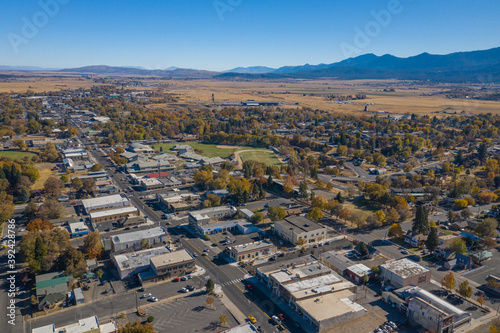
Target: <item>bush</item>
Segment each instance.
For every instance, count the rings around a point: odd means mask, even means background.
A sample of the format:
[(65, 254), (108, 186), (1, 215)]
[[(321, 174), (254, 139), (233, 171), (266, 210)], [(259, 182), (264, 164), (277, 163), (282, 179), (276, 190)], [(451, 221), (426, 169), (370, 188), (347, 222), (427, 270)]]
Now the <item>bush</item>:
[(215, 248), (216, 247), (218, 246), (218, 243), (216, 242), (212, 244)]
[(155, 318), (153, 317), (155, 316), (148, 316), (147, 319), (148, 324), (149, 323), (153, 322)]
[(206, 235), (204, 235), (204, 239), (208, 241), (210, 241), (210, 238)]

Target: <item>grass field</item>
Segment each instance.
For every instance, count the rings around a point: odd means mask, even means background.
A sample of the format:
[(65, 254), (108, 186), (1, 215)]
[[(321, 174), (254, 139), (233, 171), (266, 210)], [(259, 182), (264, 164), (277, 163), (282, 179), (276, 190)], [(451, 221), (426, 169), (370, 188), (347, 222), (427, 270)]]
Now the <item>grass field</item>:
[(157, 144), (152, 146), (154, 149), (159, 150), (161, 145), (163, 148), (163, 152), (171, 152), (170, 149), (177, 145), (183, 145), (185, 144), (190, 146), (194, 149), (198, 149), (203, 151), (203, 153), (199, 154), (208, 157), (226, 157), (228, 156), (240, 148), (233, 147), (229, 148), (222, 148), (214, 144), (206, 144), (195, 142), (191, 142), (189, 143), (177, 143)]
[(24, 157), (24, 156), (28, 156), (30, 157), (34, 155), (35, 154), (27, 152), (9, 151), (0, 151), (0, 157), (8, 157), (13, 159), (13, 160)]
[(40, 177), (35, 183), (32, 187), (33, 190), (36, 190), (43, 189), (44, 184), (47, 179), (51, 176), (58, 176), (55, 172), (51, 170), (55, 165), (56, 164), (50, 163), (40, 163), (35, 165), (35, 166), (38, 170), (40, 174)]
[(260, 150), (256, 151), (252, 150), (253, 151), (243, 151), (239, 153), (239, 154), (243, 161), (250, 160), (254, 160), (263, 163), (267, 165), (281, 165), (281, 163), (276, 157), (273, 153), (267, 150)]

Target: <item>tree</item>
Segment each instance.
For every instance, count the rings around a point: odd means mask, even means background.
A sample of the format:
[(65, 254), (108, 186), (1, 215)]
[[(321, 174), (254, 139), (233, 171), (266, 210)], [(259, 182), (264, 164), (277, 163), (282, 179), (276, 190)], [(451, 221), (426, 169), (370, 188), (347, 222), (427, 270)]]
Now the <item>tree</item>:
[(359, 245), (358, 250), (360, 254), (360, 255), (365, 256), (369, 254), (369, 251), (367, 246), (364, 242), (360, 242)]
[(206, 291), (208, 294), (212, 294), (213, 293), (215, 288), (215, 284), (213, 280), (211, 279), (209, 279), (206, 283)]
[(273, 222), (284, 219), (286, 217), (286, 213), (285, 212), (281, 207), (269, 206), (268, 209), (267, 215)]
[(24, 140), (15, 140), (14, 142), (14, 146), (18, 147), (19, 149), (23, 150), (27, 148), (26, 144)]
[(391, 208), (388, 212), (387, 217), (387, 221), (391, 223), (395, 223), (399, 221), (400, 217), (400, 216), (397, 210), (393, 208)]
[(283, 191), (286, 193), (291, 193), (293, 190), (294, 184), (291, 176), (286, 176), (283, 182)]
[(0, 223), (7, 221), (11, 217), (14, 212), (15, 207), (13, 201), (13, 197), (12, 195), (8, 195), (7, 192), (0, 192)]
[(483, 294), (482, 294), (477, 298), (477, 302), (482, 306), (484, 306), (485, 300)]
[(437, 232), (437, 230), (434, 226), (433, 228), (431, 228), (430, 232), (425, 242), (426, 247), (429, 251), (433, 252), (439, 245), (439, 240)]
[(251, 218), (250, 218), (253, 223), (256, 224), (260, 223), (264, 220), (264, 216), (260, 213), (254, 213)]
[(62, 192), (61, 191), (64, 185), (62, 181), (60, 179), (53, 176), (51, 176), (45, 181), (44, 186), (44, 192), (47, 196), (52, 198), (56, 198), (60, 196)]
[(452, 290), (455, 288), (455, 280), (454, 276), (452, 272), (449, 272), (441, 281), (441, 285), (445, 288), (451, 291)]
[(149, 241), (146, 239), (141, 239), (141, 248), (143, 249), (147, 249), (151, 247)]
[(465, 241), (462, 239), (456, 239), (451, 243), (449, 247), (451, 251), (455, 252), (457, 254), (465, 254), (467, 251), (467, 249)]
[(117, 333), (154, 333), (154, 329), (152, 323), (148, 322), (144, 323), (139, 323), (141, 322), (137, 321), (133, 323), (129, 322), (125, 325), (125, 327), (118, 329)]
[(71, 187), (76, 191), (80, 190), (82, 188), (83, 184), (82, 180), (80, 178), (76, 177), (71, 179)]
[(299, 189), (299, 196), (302, 198), (308, 198), (308, 186), (306, 181), (304, 180), (300, 182)]
[(40, 218), (45, 219), (56, 219), (62, 217), (64, 214), (65, 210), (62, 204), (58, 201), (54, 199), (47, 199), (39, 208), (38, 213)]
[[(25, 212), (24, 212), (27, 219), (28, 220), (35, 218), (38, 212), (38, 207), (34, 201), (33, 200), (29, 202), (26, 207)], [(1, 209), (1, 205), (0, 203), (0, 207)]]
[(43, 258), (47, 255), (47, 250), (45, 246), (41, 237), (37, 237), (35, 242), (34, 255), (34, 259), (40, 262), (44, 259)]
[(343, 204), (344, 202), (344, 198), (342, 196), (341, 192), (339, 191), (336, 197), (336, 199), (339, 203)]
[(85, 251), (86, 254), (89, 259), (99, 259), (101, 256), (104, 250), (103, 246), (100, 240), (100, 236), (98, 232), (90, 231), (87, 235), (84, 241), (84, 245)]
[(89, 193), (93, 191), (96, 185), (96, 184), (95, 180), (91, 178), (86, 178), (88, 179), (84, 179), (83, 183), (82, 181), (82, 186), (83, 190), (84, 190)]
[(298, 246), (302, 246), (306, 244), (306, 241), (301, 237), (300, 236), (297, 240), (297, 241), (296, 245)]
[(373, 215), (377, 217), (378, 221), (381, 223), (385, 223), (386, 221), (386, 216), (384, 212), (381, 210), (377, 210), (379, 211), (376, 211)]
[(102, 277), (104, 273), (102, 269), (100, 269), (96, 272), (96, 276), (97, 275), (99, 279), (102, 278)]
[(490, 250), (496, 247), (497, 245), (497, 244), (496, 240), (490, 237), (486, 237), (481, 240), (481, 244), (488, 250)]
[(221, 202), (221, 198), (217, 195), (211, 193), (207, 195), (207, 199), (203, 202), (203, 206), (206, 208), (212, 207), (216, 207), (220, 206)]
[(496, 219), (491, 218), (487, 218), (480, 222), (479, 222), (475, 229), (475, 231), (478, 235), (483, 236), (488, 236), (495, 237), (496, 235), (496, 230), (498, 226), (498, 221), (497, 223)]
[(402, 238), (403, 234), (401, 226), (397, 223), (393, 223), (389, 229), (388, 232), (388, 236), (391, 237), (398, 238)]
[(496, 318), (493, 320), (488, 332), (491, 333), (500, 333), (500, 318)]
[(225, 326), (227, 323), (228, 317), (227, 319), (227, 314), (224, 313), (219, 316), (219, 320), (220, 326)]
[(458, 209), (462, 209), (467, 207), (468, 205), (468, 201), (464, 199), (456, 199), (454, 202), (454, 207)]
[(347, 152), (348, 151), (348, 147), (343, 145), (339, 145), (337, 149), (337, 154), (341, 155), (339, 156), (344, 156)]
[(40, 219), (42, 218), (37, 218), (32, 220), (27, 224), (26, 229), (29, 231), (34, 231), (51, 230), (54, 228), (53, 224), (49, 221), (45, 219), (45, 220)]
[(60, 178), (63, 183), (67, 183), (69, 181), (69, 177), (67, 175), (63, 174)]
[(471, 297), (473, 291), (469, 284), (469, 282), (470, 281), (466, 280), (461, 283), (460, 283), (458, 288), (457, 291), (460, 295), (467, 298)]
[(102, 165), (95, 163), (97, 164), (94, 164), (91, 168), (91, 172), (95, 172), (103, 170), (103, 169)]
[(327, 199), (320, 195), (316, 196), (315, 196), (311, 203), (312, 206), (321, 209), (325, 209), (328, 204), (328, 203)]
[(417, 208), (415, 217), (413, 221), (412, 230), (414, 232), (418, 233), (427, 234), (429, 225), (428, 220), (428, 212), (427, 210), (424, 206), (420, 205)]
[(308, 213), (308, 217), (314, 221), (317, 221), (323, 217), (323, 213), (320, 208), (316, 207), (313, 207)]
[(213, 178), (213, 173), (209, 171), (208, 171), (200, 170), (202, 171), (198, 171), (194, 176), (194, 180), (196, 185), (201, 185), (205, 189), (208, 184)]
[(152, 323), (154, 320), (155, 319), (154, 316), (148, 316), (146, 321), (149, 323)]
[(381, 270), (379, 266), (373, 266), (371, 269), (372, 273), (376, 275), (377, 276), (379, 276), (381, 274)]

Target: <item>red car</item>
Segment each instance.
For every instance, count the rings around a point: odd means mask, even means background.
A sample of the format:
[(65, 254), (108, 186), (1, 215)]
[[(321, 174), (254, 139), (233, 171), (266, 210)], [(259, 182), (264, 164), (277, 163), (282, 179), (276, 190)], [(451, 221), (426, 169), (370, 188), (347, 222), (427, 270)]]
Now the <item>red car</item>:
[(253, 287), (249, 284), (246, 286), (249, 291), (252, 291), (253, 289)]
[(177, 277), (173, 279), (173, 282), (179, 282), (182, 280), (178, 277)]
[(284, 321), (284, 316), (281, 312), (279, 315), (278, 313), (278, 317), (280, 318), (280, 320)]

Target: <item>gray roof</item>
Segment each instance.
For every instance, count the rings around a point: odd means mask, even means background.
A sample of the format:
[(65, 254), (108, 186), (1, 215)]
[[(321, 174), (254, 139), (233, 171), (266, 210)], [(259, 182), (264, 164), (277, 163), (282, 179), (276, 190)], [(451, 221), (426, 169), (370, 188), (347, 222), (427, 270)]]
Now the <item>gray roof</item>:
[(131, 232), (117, 235), (112, 238), (113, 243), (117, 244), (118, 243), (123, 243), (134, 242), (143, 239), (148, 239), (161, 236), (167, 234), (165, 228), (161, 227), (157, 227), (145, 230), (140, 230), (135, 232)]
[(380, 265), (385, 269), (402, 278), (406, 278), (428, 272), (429, 270), (421, 265), (410, 260), (405, 258), (393, 261)]
[(275, 223), (280, 225), (284, 228), (289, 229), (293, 229), (295, 233), (299, 234), (304, 232), (308, 232), (312, 231), (325, 229), (326, 228), (302, 216), (292, 216), (282, 220), (275, 222)]

